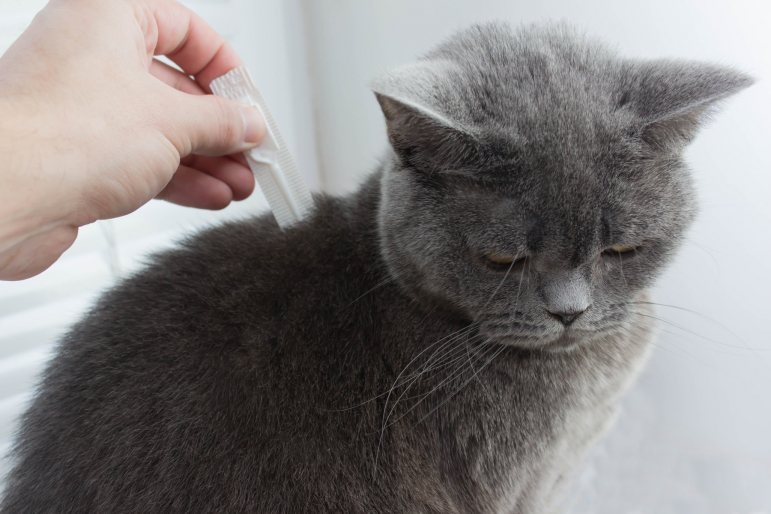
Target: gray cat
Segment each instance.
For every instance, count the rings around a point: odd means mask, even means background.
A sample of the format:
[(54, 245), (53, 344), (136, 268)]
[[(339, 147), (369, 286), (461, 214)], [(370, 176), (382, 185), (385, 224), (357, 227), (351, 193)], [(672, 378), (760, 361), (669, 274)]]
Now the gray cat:
[(512, 27), (494, 23), (463, 30), (417, 62), (380, 78), (374, 89), (385, 116), (392, 150), (379, 170), (352, 197), (318, 197), (312, 218), (282, 233), (269, 215), (203, 232), (156, 258), (149, 267), (107, 293), (63, 341), (23, 422), (2, 507), (2, 513), (541, 513), (549, 510), (576, 463), (613, 420), (615, 402), (642, 369), (653, 337), (646, 291), (676, 251), (695, 214), (694, 188), (680, 154), (717, 103), (752, 83), (747, 76), (725, 67), (672, 60), (638, 61), (621, 58), (604, 46), (561, 25)]

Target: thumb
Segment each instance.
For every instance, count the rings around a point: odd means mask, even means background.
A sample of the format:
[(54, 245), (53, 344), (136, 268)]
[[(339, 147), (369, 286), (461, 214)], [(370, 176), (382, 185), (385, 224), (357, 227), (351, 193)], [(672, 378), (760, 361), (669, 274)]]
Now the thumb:
[(183, 140), (189, 141), (190, 153), (209, 156), (229, 155), (251, 149), (259, 145), (266, 133), (266, 123), (258, 109), (242, 103), (212, 95), (185, 95), (187, 101), (183, 103), (181, 115), (185, 121), (180, 128), (186, 133), (180, 134)]

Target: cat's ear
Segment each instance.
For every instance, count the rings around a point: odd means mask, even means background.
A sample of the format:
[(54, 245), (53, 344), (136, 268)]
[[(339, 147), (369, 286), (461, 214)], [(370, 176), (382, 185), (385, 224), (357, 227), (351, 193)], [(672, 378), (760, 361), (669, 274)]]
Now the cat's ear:
[(633, 65), (624, 75), (618, 94), (618, 108), (631, 108), (638, 120), (638, 135), (655, 152), (667, 153), (678, 152), (694, 138), (699, 129), (714, 113), (721, 101), (751, 85), (755, 81), (747, 75), (727, 67), (691, 62), (660, 60)]
[(385, 117), (389, 141), (405, 167), (431, 172), (454, 167), (461, 167), (474, 156), (476, 146), (476, 141), (472, 134), (452, 122), (440, 114), (429, 108), (403, 98), (388, 95), (376, 91), (375, 94)]

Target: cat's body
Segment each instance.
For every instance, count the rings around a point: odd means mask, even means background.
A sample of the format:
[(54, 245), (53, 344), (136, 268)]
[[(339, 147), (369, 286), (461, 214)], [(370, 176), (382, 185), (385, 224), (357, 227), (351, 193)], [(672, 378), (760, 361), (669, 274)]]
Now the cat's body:
[[(441, 106), (443, 86), (428, 89), (440, 102), (430, 106), (403, 95), (387, 96), (388, 83), (379, 92), (395, 152), (357, 194), (343, 199), (317, 198), (317, 210), (309, 220), (283, 233), (268, 217), (211, 230), (156, 258), (152, 266), (105, 295), (89, 316), (66, 337), (21, 428), (17, 450), (18, 464), (9, 480), (2, 513), (128, 512), (515, 513), (544, 513), (562, 479), (613, 419), (614, 403), (640, 371), (653, 340), (644, 291), (673, 250), (693, 215), (690, 184), (671, 144), (696, 125), (689, 118), (626, 137), (581, 139), (584, 153), (595, 155), (595, 169), (577, 174), (563, 166), (570, 149), (553, 141), (556, 166), (544, 161), (537, 144), (518, 152), (476, 129), (474, 116), (451, 117)], [(511, 40), (552, 42), (555, 48), (576, 37), (561, 27), (518, 33), (493, 25), (464, 35), (480, 45)], [(541, 163), (538, 180), (513, 171), (517, 178), (474, 177), (473, 156), (455, 150), (463, 144), (474, 145), (478, 168), (521, 170)], [(747, 84), (746, 78), (710, 67), (722, 87), (699, 94), (715, 100)], [(593, 116), (587, 115), (599, 134), (616, 111)], [(542, 142), (565, 126), (549, 123), (540, 131)], [(445, 175), (428, 170), (449, 162), (463, 163)], [(497, 92), (483, 81), (476, 86), (484, 96), (509, 91), (511, 84)], [(534, 139), (520, 126), (516, 143)], [(482, 109), (499, 121), (504, 118), (488, 104)], [(630, 103), (621, 91), (610, 105)], [(641, 219), (650, 208), (657, 208), (656, 219)], [(662, 118), (639, 122), (647, 130)], [(479, 63), (457, 49), (458, 59)], [(566, 61), (557, 50), (548, 58)]]
[[(396, 389), (387, 406), (383, 395), (414, 356), (469, 325), (468, 320), (421, 307), (390, 280), (377, 250), (378, 181), (374, 179), (358, 196), (344, 200), (322, 200), (320, 213), (302, 228), (282, 234), (269, 218), (217, 229), (158, 259), (153, 267), (106, 296), (95, 310), (98, 324), (86, 320), (67, 337), (56, 365), (49, 372), (47, 391), (37, 402), (45, 405), (25, 421), (35, 453), (28, 455), (44, 473), (11, 486), (10, 507), (22, 499), (28, 510), (9, 508), (8, 512), (53, 512), (64, 494), (74, 499), (81, 512), (520, 512), (503, 506), (539, 505), (556, 480), (608, 423), (614, 401), (640, 367), (647, 352), (646, 333), (639, 338), (616, 338), (606, 343), (623, 350), (609, 354), (594, 346), (570, 353), (507, 349), (488, 362), (497, 348), (487, 346), (473, 366), (417, 404), (416, 396), (434, 389), (449, 373), (426, 373), (399, 402), (382, 433), (383, 419), (405, 388)], [(421, 422), (422, 418), (457, 391), (454, 397)], [(470, 360), (461, 352), (455, 371)], [(582, 370), (589, 367), (595, 370), (588, 381)], [(256, 311), (254, 298), (263, 298)]]

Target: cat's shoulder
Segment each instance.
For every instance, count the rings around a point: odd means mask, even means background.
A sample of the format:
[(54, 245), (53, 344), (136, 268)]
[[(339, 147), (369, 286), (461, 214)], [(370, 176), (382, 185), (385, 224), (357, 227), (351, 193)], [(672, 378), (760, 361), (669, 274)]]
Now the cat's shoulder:
[(311, 218), (286, 230), (281, 230), (269, 213), (242, 220), (229, 222), (200, 231), (177, 242), (173, 248), (150, 256), (144, 268), (123, 280), (114, 288), (103, 296), (100, 305), (124, 310), (139, 302), (183, 305), (189, 316), (194, 311), (196, 304), (214, 311), (221, 302), (229, 303), (246, 295), (252, 305), (263, 294), (269, 293), (274, 297), (291, 287), (293, 281), (302, 280), (330, 261), (341, 262), (351, 258), (358, 234), (349, 221), (347, 201), (319, 196), (316, 210)]
[(78, 339), (102, 339), (106, 333), (109, 339), (169, 339), (192, 338), (195, 333), (230, 334), (239, 329), (252, 328), (266, 333), (300, 302), (309, 309), (308, 301), (325, 302), (334, 294), (343, 301), (350, 294), (342, 289), (353, 288), (352, 294), (367, 286), (373, 264), (378, 258), (374, 224), (361, 221), (372, 217), (367, 209), (362, 209), (355, 198), (337, 198), (320, 196), (316, 199), (316, 208), (311, 218), (286, 230), (281, 230), (271, 215), (267, 214), (210, 228), (182, 240), (175, 247), (152, 256), (145, 267), (104, 293), (84, 319), (74, 329)]

